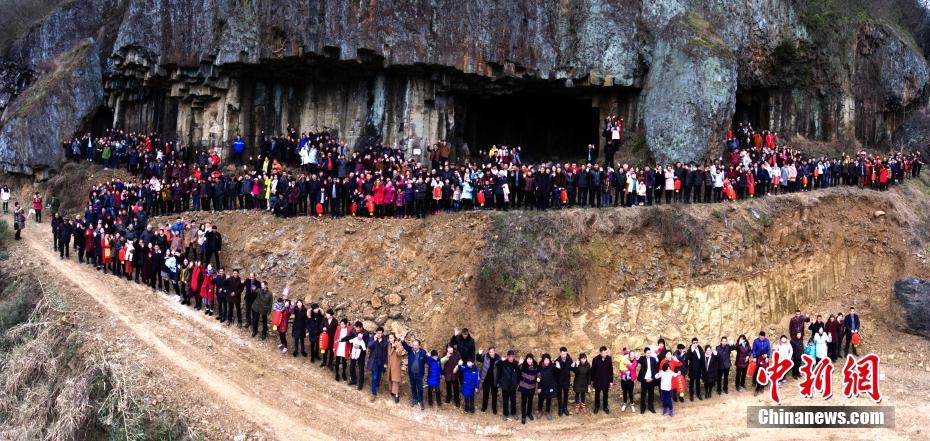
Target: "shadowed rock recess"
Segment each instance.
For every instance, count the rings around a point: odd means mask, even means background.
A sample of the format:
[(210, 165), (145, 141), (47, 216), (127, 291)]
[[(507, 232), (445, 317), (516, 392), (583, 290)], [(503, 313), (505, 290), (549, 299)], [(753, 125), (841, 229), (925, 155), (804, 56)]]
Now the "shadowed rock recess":
[[(425, 145), (444, 139), (452, 143), (454, 156), (486, 147), (490, 139), (522, 145), (530, 158), (579, 158), (588, 142), (597, 142), (603, 118), (614, 113), (625, 119), (627, 130), (641, 133), (655, 160), (696, 160), (719, 153), (723, 134), (735, 119), (784, 133), (820, 140), (886, 145), (905, 119), (899, 113), (923, 104), (929, 67), (914, 38), (881, 19), (859, 18), (839, 39), (837, 53), (819, 54), (800, 3), (788, 0), (681, 1), (589, 0), (579, 1), (506, 0), (494, 2), (467, 0), (347, 2), (339, 0), (300, 1), (194, 0), (72, 0), (61, 4), (11, 44), (0, 67), (0, 165), (5, 171), (43, 176), (58, 169), (62, 159), (59, 142), (77, 132), (113, 126), (134, 131), (158, 131), (184, 143), (223, 144), (241, 133), (253, 147), (261, 132), (277, 134), (292, 126), (302, 131), (324, 126), (335, 128), (353, 147), (374, 140), (406, 147), (410, 156), (425, 155)], [(787, 63), (804, 63), (797, 70), (830, 72), (791, 82), (782, 81)], [(548, 118), (564, 114), (571, 131), (531, 128), (551, 125)], [(820, 59), (837, 59), (840, 71), (822, 70)], [(492, 121), (530, 128), (513, 133)]]

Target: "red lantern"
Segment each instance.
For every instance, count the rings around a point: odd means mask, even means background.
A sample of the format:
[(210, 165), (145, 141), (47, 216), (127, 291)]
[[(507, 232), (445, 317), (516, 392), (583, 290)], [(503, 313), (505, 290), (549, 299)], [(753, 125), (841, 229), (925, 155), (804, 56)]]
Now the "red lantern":
[(326, 330), (323, 330), (319, 338), (319, 345), (321, 353), (322, 353), (328, 350), (330, 341), (328, 333)]

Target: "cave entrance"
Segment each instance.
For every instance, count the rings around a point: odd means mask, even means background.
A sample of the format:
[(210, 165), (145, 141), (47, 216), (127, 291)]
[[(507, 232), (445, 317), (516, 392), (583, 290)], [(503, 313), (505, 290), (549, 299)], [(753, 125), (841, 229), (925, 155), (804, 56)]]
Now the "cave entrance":
[[(101, 136), (114, 126), (114, 111), (110, 108), (106, 106), (99, 106), (96, 110), (86, 126), (84, 132), (88, 132), (95, 137)], [(79, 133), (75, 136), (83, 136), (84, 133)]]
[(737, 91), (736, 100), (735, 111), (733, 119), (733, 125), (736, 126), (740, 123), (749, 123), (756, 130), (769, 130), (769, 94), (767, 90), (763, 89), (745, 89)]
[(520, 92), (506, 94), (468, 97), (466, 103), (465, 139), (473, 156), (480, 150), (486, 151), (493, 145), (522, 146), (522, 160), (537, 162), (552, 160), (579, 159), (585, 157), (587, 144), (598, 145), (599, 109), (592, 106), (591, 99), (560, 94), (528, 92)]

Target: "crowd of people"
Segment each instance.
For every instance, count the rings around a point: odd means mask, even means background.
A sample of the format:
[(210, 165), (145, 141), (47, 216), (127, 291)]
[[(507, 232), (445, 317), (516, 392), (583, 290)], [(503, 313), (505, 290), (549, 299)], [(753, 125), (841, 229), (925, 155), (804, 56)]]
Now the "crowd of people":
[[(802, 354), (834, 362), (845, 353), (856, 353), (862, 325), (855, 308), (829, 316), (825, 323), (819, 314), (814, 321), (798, 309), (789, 322), (788, 331), (772, 345), (763, 330), (753, 341), (740, 334), (732, 346), (724, 335), (717, 345), (703, 344), (696, 338), (672, 346), (660, 337), (655, 346), (638, 349), (623, 348), (616, 361), (605, 345), (589, 358), (584, 351), (573, 357), (565, 346), (552, 355), (548, 353), (518, 355), (513, 348), (500, 355), (493, 344), (481, 351), (469, 330), (456, 328), (446, 345), (435, 345), (428, 353), (422, 341), (385, 332), (383, 327), (367, 330), (361, 320), (351, 321), (316, 303), (306, 304), (286, 287), (276, 296), (265, 281), (259, 281), (253, 272), (243, 279), (237, 268), (227, 272), (219, 259), (223, 239), (214, 226), (177, 221), (153, 232), (141, 210), (126, 218), (107, 216), (95, 228), (52, 214), (53, 245), (64, 259), (73, 247), (79, 261), (168, 294), (171, 287), (182, 304), (188, 304), (225, 324), (251, 330), (251, 337), (266, 339), (270, 330), (278, 335), (278, 351), (296, 357), (301, 356), (331, 372), (337, 382), (345, 382), (361, 390), (369, 385), (372, 402), (384, 385), (395, 403), (400, 403), (402, 382), (407, 382), (411, 407), (453, 405), (467, 413), (476, 413), (478, 394), (481, 398), (481, 412), (501, 413), (503, 420), (552, 419), (553, 401), (559, 417), (587, 412), (588, 396), (593, 390), (593, 413), (610, 413), (610, 392), (619, 384), (622, 396), (620, 411), (655, 412), (655, 395), (658, 388), (663, 415), (674, 416), (674, 402), (703, 400), (730, 393), (730, 370), (735, 370), (732, 382), (735, 393), (750, 388), (759, 394), (765, 385), (758, 373), (767, 368), (773, 353), (794, 361), (793, 378), (799, 378)], [(91, 194), (94, 205), (107, 194), (105, 190)], [(634, 396), (637, 382), (639, 386), (638, 406)]]
[[(106, 167), (125, 167), (134, 177), (129, 183), (114, 179), (91, 188), (83, 214), (65, 217), (54, 194), (48, 204), (38, 192), (33, 199), (34, 218), (40, 223), (43, 208), (50, 209), (54, 248), (64, 260), (74, 251), (78, 262), (167, 294), (225, 324), (247, 329), (252, 337), (264, 339), (276, 332), (281, 353), (306, 357), (332, 372), (334, 378), (364, 390), (367, 376), (373, 401), (384, 383), (395, 403), (401, 401), (401, 383), (407, 382), (411, 406), (452, 404), (474, 414), (479, 393), (481, 411), (498, 414), (498, 401), (503, 419), (552, 419), (553, 400), (559, 417), (587, 411), (591, 391), (593, 412), (610, 413), (610, 393), (618, 383), (622, 398), (620, 411), (653, 412), (657, 388), (665, 415), (673, 415), (673, 403), (730, 393), (730, 371), (734, 368), (733, 391), (763, 390), (763, 383), (748, 367), (764, 370), (774, 352), (795, 361), (794, 378), (798, 378), (801, 355), (835, 361), (845, 352), (856, 351), (862, 324), (854, 309), (814, 320), (798, 311), (790, 321), (788, 332), (771, 344), (763, 331), (752, 341), (740, 334), (733, 345), (723, 336), (716, 345), (702, 343), (697, 339), (668, 346), (661, 337), (654, 347), (622, 349), (615, 360), (607, 347), (573, 356), (565, 346), (552, 354), (519, 354), (512, 349), (500, 354), (492, 344), (481, 351), (468, 329), (455, 330), (448, 343), (434, 344), (428, 353), (422, 341), (385, 332), (381, 327), (371, 330), (316, 303), (306, 304), (286, 286), (275, 296), (266, 280), (223, 266), (223, 237), (215, 225), (187, 221), (181, 216), (157, 226), (149, 222), (153, 216), (171, 216), (191, 210), (267, 210), (279, 215), (362, 215), (380, 217), (423, 217), (436, 212), (497, 208), (549, 209), (568, 206), (649, 205), (663, 203), (705, 203), (844, 185), (881, 189), (920, 173), (920, 154), (894, 154), (883, 157), (862, 153), (836, 158), (806, 158), (800, 151), (777, 145), (777, 136), (741, 126), (728, 137), (728, 158), (702, 164), (677, 164), (653, 168), (586, 161), (581, 164), (521, 164), (520, 147), (493, 146), (476, 161), (449, 163), (447, 145), (430, 149), (430, 164), (420, 164), (397, 149), (375, 144), (353, 153), (327, 131), (271, 138), (255, 157), (247, 157), (243, 139), (234, 140), (233, 168), (225, 168), (218, 151), (201, 151), (164, 142), (157, 136), (112, 131), (96, 140), (88, 136), (65, 145), (75, 158), (100, 162)], [(623, 120), (610, 119), (610, 143), (619, 143)], [(24, 210), (16, 203), (13, 214), (25, 224)], [(10, 189), (0, 189), (6, 211)], [(633, 398), (639, 382), (639, 405)]]
[(607, 148), (601, 165), (591, 146), (587, 159), (579, 162), (525, 164), (521, 158), (522, 147), (494, 146), (460, 162), (451, 162), (449, 145), (437, 142), (424, 164), (406, 156), (405, 150), (374, 143), (353, 151), (327, 129), (299, 134), (291, 128), (288, 135), (262, 139), (259, 148), (248, 149), (241, 136), (232, 141), (231, 167), (227, 167), (218, 150), (199, 150), (163, 141), (160, 136), (111, 131), (96, 139), (89, 136), (65, 144), (72, 157), (98, 161), (106, 167), (124, 167), (136, 177), (134, 182), (104, 184), (115, 201), (141, 199), (145, 211), (153, 215), (167, 215), (192, 210), (266, 210), (281, 216), (353, 216), (422, 218), (435, 213), (484, 209), (552, 209), (572, 207), (645, 206), (664, 204), (716, 203), (783, 193), (807, 191), (843, 185), (882, 189), (920, 174), (923, 161), (919, 153), (893, 153), (882, 156), (860, 152), (850, 155), (813, 158), (780, 143), (775, 133), (753, 131), (747, 124), (738, 126), (735, 133), (729, 133), (725, 155), (708, 162), (639, 166), (614, 163), (613, 157), (622, 136), (622, 120), (608, 119), (605, 134)]

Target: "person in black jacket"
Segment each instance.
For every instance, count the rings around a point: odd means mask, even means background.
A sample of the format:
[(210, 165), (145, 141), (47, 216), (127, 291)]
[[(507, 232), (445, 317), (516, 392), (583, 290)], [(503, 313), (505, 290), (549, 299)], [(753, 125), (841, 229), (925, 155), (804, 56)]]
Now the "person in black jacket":
[(644, 355), (640, 357), (638, 361), (639, 371), (637, 374), (637, 379), (641, 385), (640, 408), (640, 413), (643, 414), (648, 409), (651, 413), (655, 413), (654, 406), (654, 391), (657, 384), (655, 377), (659, 371), (658, 360), (653, 356), (651, 348), (646, 347), (644, 351)]
[(302, 299), (298, 299), (295, 305), (292, 315), (293, 316), (292, 333), (294, 340), (293, 358), (297, 356), (299, 350), (302, 356), (307, 357), (304, 340), (306, 335), (307, 325), (307, 310)]
[(705, 395), (707, 398), (711, 398), (716, 381), (719, 369), (719, 359), (718, 354), (714, 351), (710, 345), (706, 345), (704, 349), (704, 365), (703, 378)]
[(731, 367), (731, 353), (733, 349), (728, 343), (727, 337), (722, 337), (719, 345), (717, 346), (716, 351), (719, 361), (718, 368), (719, 366), (716, 381), (717, 395), (728, 394), (728, 383), (729, 371)]
[(569, 416), (568, 403), (569, 391), (571, 387), (571, 376), (573, 361), (568, 352), (566, 347), (561, 347), (559, 355), (555, 362), (555, 366), (557, 371), (557, 381), (556, 385), (559, 410), (558, 416)]
[(556, 395), (557, 369), (553, 366), (550, 354), (542, 354), (539, 365), (539, 374), (538, 389), (539, 399), (537, 403), (537, 415), (542, 416), (545, 408), (545, 415), (548, 420), (552, 421), (551, 412), (551, 405), (553, 396)]
[(226, 279), (225, 288), (226, 286), (227, 300), (227, 326), (232, 325), (232, 315), (234, 309), (235, 311), (237, 327), (243, 327), (242, 318), (241, 299), (244, 286), (238, 270), (233, 270), (232, 275)]
[(691, 345), (686, 354), (687, 373), (689, 378), (689, 400), (694, 401), (695, 390), (699, 400), (703, 400), (701, 389), (700, 390), (701, 382), (704, 376), (705, 362), (704, 351), (700, 346), (697, 338), (692, 338)]
[(475, 361), (476, 346), (474, 338), (470, 336), (469, 328), (464, 328), (459, 331), (459, 329), (455, 327), (454, 334), (450, 339), (449, 343), (459, 354), (463, 362), (470, 360)]
[[(356, 385), (359, 390), (363, 390), (365, 378), (365, 365), (366, 350), (362, 349), (358, 359), (351, 359), (349, 364), (350, 378), (349, 385)], [(344, 342), (349, 342), (361, 334), (362, 340), (367, 343), (371, 337), (369, 333), (364, 327), (361, 321), (356, 321), (353, 328), (344, 338), (339, 341)]]
[(50, 224), (53, 237), (52, 236), (53, 244), (53, 250), (58, 252), (59, 248), (59, 242), (58, 238), (59, 232), (59, 226), (63, 221), (59, 213), (54, 213)]
[(252, 314), (254, 301), (255, 301), (257, 292), (261, 286), (260, 282), (256, 278), (256, 274), (252, 271), (244, 283), (245, 294), (244, 297), (245, 302), (246, 328), (250, 328), (252, 323)]
[(496, 354), (496, 350), (492, 345), (482, 357), (481, 367), (479, 371), (480, 375), (480, 382), (482, 389), (482, 401), (481, 412), (487, 412), (489, 400), (491, 403), (492, 414), (497, 415), (497, 396), (498, 384), (495, 378), (497, 373), (496, 364), (500, 361), (500, 357)]
[[(67, 219), (61, 219), (61, 220), (58, 226), (57, 239), (57, 244), (60, 256), (61, 259), (70, 258), (70, 254), (69, 253), (72, 234), (72, 223)], [(58, 216), (57, 212), (55, 216)]]
[(324, 317), (318, 303), (313, 303), (308, 312), (308, 321), (307, 326), (309, 338), (311, 362), (315, 362), (322, 358), (320, 352), (319, 337), (321, 333)]
[(591, 377), (595, 392), (593, 413), (597, 414), (601, 406), (605, 413), (609, 415), (608, 394), (609, 390), (613, 385), (613, 380), (614, 376), (612, 359), (608, 354), (606, 346), (600, 346), (599, 353), (592, 361), (591, 368)]
[(215, 300), (219, 310), (216, 319), (222, 323), (228, 319), (228, 308), (226, 282), (227, 277), (224, 268), (220, 267), (217, 275), (214, 280), (215, 292)]
[(326, 330), (329, 342), (328, 348), (322, 356), (321, 367), (327, 367), (331, 370), (333, 369), (334, 353), (334, 345), (335, 333), (338, 326), (338, 322), (333, 315), (334, 313), (332, 309), (327, 309), (321, 328)]
[(205, 233), (205, 238), (203, 258), (202, 264), (207, 265), (210, 261), (212, 256), (215, 260), (215, 267), (220, 268), (220, 253), (222, 249), (222, 236), (218, 231), (216, 225), (213, 225), (212, 228)]
[(506, 355), (505, 359), (498, 362), (495, 366), (496, 370), (495, 377), (498, 386), (501, 390), (502, 400), (503, 420), (511, 420), (516, 417), (516, 394), (518, 386), (520, 382), (520, 368), (518, 363), (515, 359), (515, 351), (509, 350)]

